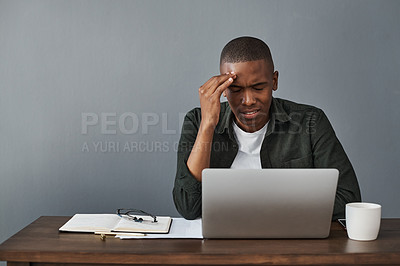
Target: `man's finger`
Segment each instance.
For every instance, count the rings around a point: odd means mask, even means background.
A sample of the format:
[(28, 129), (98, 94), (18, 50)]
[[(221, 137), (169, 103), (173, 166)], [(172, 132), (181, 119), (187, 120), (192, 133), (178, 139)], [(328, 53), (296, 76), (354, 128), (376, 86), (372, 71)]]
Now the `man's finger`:
[(203, 84), (199, 89), (200, 92), (202, 93), (206, 92), (211, 85), (212, 84), (214, 83), (216, 78), (218, 77), (216, 76), (214, 76), (212, 77)]
[(217, 76), (213, 77), (211, 81), (208, 85), (210, 87), (206, 88), (206, 94), (210, 96), (210, 95), (214, 94), (218, 87), (222, 85), (230, 79), (228, 78), (232, 78), (235, 76), (231, 74), (224, 74)]
[(229, 77), (226, 81), (219, 86), (217, 88), (214, 93), (219, 97), (220, 97), (223, 92), (224, 91), (232, 84), (234, 79), (233, 77)]

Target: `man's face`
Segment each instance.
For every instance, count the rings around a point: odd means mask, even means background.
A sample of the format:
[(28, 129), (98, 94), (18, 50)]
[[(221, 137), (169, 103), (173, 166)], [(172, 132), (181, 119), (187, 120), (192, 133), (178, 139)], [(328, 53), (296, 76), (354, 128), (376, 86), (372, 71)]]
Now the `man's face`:
[(254, 132), (262, 128), (269, 120), (269, 111), (272, 100), (272, 91), (277, 90), (278, 76), (278, 71), (273, 72), (272, 66), (265, 60), (257, 60), (253, 61), (234, 63), (223, 63), (220, 67), (221, 74), (233, 71), (237, 76), (230, 87), (224, 91), (223, 95), (226, 97), (235, 116), (235, 122), (240, 128), (247, 132)]

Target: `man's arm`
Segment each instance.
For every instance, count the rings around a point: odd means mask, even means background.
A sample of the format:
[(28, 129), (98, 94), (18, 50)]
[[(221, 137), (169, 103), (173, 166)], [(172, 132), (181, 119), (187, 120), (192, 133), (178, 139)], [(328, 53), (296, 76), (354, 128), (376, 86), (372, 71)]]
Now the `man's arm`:
[(201, 117), (196, 117), (195, 112), (189, 112), (185, 118), (182, 130), (178, 149), (177, 170), (173, 192), (174, 203), (179, 213), (186, 219), (194, 219), (201, 215), (201, 176), (202, 170), (210, 166), (210, 159), (213, 136), (216, 125), (218, 124), (220, 112), (220, 99), (221, 95), (230, 85), (237, 76), (232, 73), (225, 74), (213, 77), (207, 81), (204, 85), (199, 88), (199, 94), (201, 109)]
[(183, 124), (177, 152), (177, 168), (173, 192), (173, 199), (177, 210), (185, 219), (194, 219), (201, 215), (201, 182), (197, 180), (191, 173), (187, 166), (187, 161), (196, 139), (201, 119), (200, 109), (194, 109), (186, 114)]
[(350, 202), (356, 202), (361, 201), (361, 195), (357, 179), (353, 168), (341, 144), (337, 138), (335, 133), (328, 119), (324, 113), (321, 111), (312, 117), (309, 126), (312, 144), (314, 165), (317, 168), (335, 168), (339, 170), (339, 177), (332, 220), (345, 217), (345, 205)]
[(187, 162), (188, 168), (197, 181), (201, 181), (201, 176), (202, 170), (210, 166), (210, 159), (213, 136), (216, 125), (218, 124), (220, 112), (220, 98), (223, 92), (232, 84), (233, 80), (236, 76), (232, 73), (225, 74), (213, 77), (207, 81), (204, 85), (199, 88), (199, 94), (201, 110), (201, 121), (196, 140)]

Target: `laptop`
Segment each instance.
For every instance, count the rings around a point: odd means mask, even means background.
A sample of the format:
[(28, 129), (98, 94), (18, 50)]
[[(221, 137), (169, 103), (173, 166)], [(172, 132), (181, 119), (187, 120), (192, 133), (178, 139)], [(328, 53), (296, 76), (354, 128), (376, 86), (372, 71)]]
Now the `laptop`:
[(339, 172), (337, 169), (204, 169), (202, 173), (202, 232), (204, 238), (325, 238), (329, 236)]

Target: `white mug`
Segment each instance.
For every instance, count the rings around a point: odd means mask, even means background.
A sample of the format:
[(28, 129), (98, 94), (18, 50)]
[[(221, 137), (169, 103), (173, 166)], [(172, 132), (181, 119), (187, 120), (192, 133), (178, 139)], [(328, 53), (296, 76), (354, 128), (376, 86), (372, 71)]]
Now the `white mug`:
[(357, 202), (346, 204), (346, 226), (348, 237), (353, 240), (366, 241), (376, 240), (379, 232), (381, 219), (381, 205), (373, 203)]

